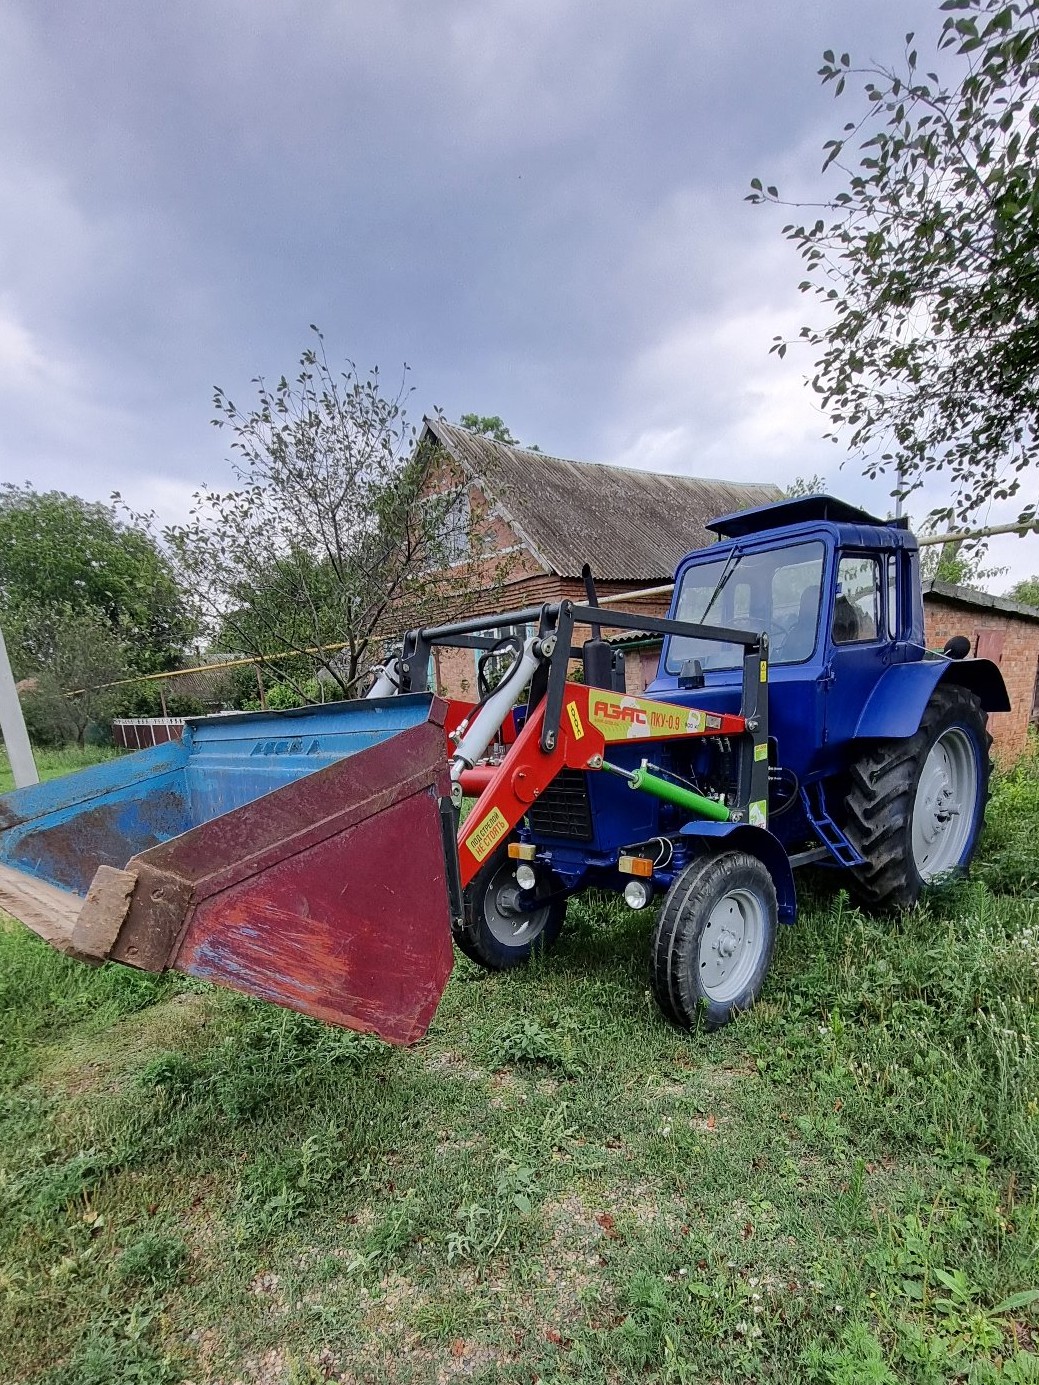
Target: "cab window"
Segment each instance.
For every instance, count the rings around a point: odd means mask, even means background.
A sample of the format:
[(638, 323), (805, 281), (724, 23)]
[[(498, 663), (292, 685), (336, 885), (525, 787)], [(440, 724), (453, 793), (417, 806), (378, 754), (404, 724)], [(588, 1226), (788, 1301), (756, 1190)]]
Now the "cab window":
[(875, 641), (881, 629), (880, 567), (876, 558), (862, 555), (845, 555), (839, 560), (832, 632), (833, 644), (840, 645)]
[(890, 639), (898, 639), (901, 625), (898, 598), (898, 561), (896, 555), (890, 554), (887, 559), (888, 588), (887, 599), (887, 632)]
[[(745, 553), (733, 549), (727, 557), (692, 565), (683, 575), (676, 608), (678, 620), (769, 633), (771, 664), (786, 665), (807, 661), (814, 651), (819, 621), (824, 553), (823, 544), (811, 540), (788, 548)], [(699, 660), (704, 670), (739, 668), (743, 658), (743, 646), (678, 635), (669, 641), (666, 669), (678, 674), (687, 660)]]

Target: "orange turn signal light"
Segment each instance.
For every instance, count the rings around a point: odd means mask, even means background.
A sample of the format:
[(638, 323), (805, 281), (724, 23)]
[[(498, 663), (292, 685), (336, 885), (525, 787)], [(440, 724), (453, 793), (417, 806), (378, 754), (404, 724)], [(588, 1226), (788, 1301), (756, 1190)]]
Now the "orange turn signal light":
[(640, 856), (622, 855), (618, 862), (618, 868), (620, 872), (640, 877), (648, 878), (652, 877), (654, 868), (652, 860)]
[(527, 861), (534, 860), (536, 853), (536, 847), (532, 844), (523, 843), (514, 841), (509, 843), (508, 848), (508, 856), (512, 859)]

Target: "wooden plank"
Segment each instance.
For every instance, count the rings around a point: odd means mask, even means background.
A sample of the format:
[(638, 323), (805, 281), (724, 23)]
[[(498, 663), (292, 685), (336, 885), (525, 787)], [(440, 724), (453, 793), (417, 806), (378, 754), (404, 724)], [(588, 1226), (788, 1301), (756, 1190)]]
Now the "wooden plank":
[(83, 904), (82, 897), (4, 865), (0, 865), (0, 908), (13, 916), (48, 943), (62, 951), (67, 951), (70, 945), (73, 928)]

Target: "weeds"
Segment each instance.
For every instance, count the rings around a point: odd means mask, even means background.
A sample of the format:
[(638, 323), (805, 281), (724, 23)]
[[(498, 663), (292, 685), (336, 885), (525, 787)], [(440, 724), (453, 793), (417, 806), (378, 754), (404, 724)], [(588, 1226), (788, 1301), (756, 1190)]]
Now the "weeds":
[(413, 1189), (409, 1189), (405, 1195), (383, 1215), (366, 1238), (362, 1255), (353, 1260), (349, 1267), (351, 1272), (384, 1268), (400, 1258), (403, 1253), (419, 1233), (422, 1225), (421, 1209)]
[(348, 1031), (333, 1029), (305, 1016), (242, 999), (236, 1002), (241, 1021), (227, 1030), (219, 1044), (193, 1059), (178, 1051), (159, 1054), (141, 1071), (141, 1085), (152, 1090), (167, 1112), (194, 1110), (202, 1119), (218, 1115), (235, 1121), (252, 1120), (263, 1113), (272, 1099), (304, 1099), (313, 1086), (325, 1083), (329, 1070), (341, 1068), (359, 1069), (370, 1055), (378, 1058), (380, 1050), (374, 1043)]
[(115, 1274), (118, 1280), (162, 1292), (171, 1287), (179, 1280), (187, 1255), (187, 1248), (180, 1237), (154, 1232), (146, 1232), (131, 1242), (116, 1261)]
[(299, 1146), (279, 1152), (263, 1151), (250, 1160), (244, 1169), (238, 1195), (239, 1220), (242, 1233), (265, 1239), (283, 1229), (320, 1201), (332, 1197), (337, 1186), (342, 1183), (352, 1165), (344, 1133), (333, 1126), (322, 1132), (309, 1136)]
[(68, 1360), (47, 1373), (44, 1379), (45, 1385), (171, 1385), (183, 1379), (182, 1373), (154, 1343), (157, 1325), (153, 1316), (131, 1312), (91, 1326)]
[(576, 1070), (573, 1036), (563, 1024), (550, 1029), (534, 1017), (520, 1015), (506, 1018), (494, 1032), (487, 1047), (488, 1058), (495, 1067), (503, 1067), (517, 1064), (533, 1066), (541, 1065), (566, 1075), (572, 1075)]

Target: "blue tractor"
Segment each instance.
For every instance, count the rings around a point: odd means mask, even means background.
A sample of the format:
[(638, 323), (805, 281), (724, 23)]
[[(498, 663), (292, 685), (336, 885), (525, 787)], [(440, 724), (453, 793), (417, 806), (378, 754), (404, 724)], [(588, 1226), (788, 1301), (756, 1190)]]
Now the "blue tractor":
[[(610, 739), (601, 774), (564, 770), (530, 806), (512, 841), (469, 885), (455, 941), (488, 967), (514, 965), (559, 936), (568, 894), (591, 884), (620, 890), (634, 908), (664, 896), (651, 945), (651, 983), (662, 1010), (681, 1025), (719, 1026), (757, 999), (772, 953), (777, 923), (796, 917), (793, 869), (809, 864), (837, 869), (862, 905), (881, 911), (912, 906), (928, 882), (968, 868), (982, 827), (990, 770), (987, 713), (1010, 710), (1000, 669), (988, 660), (966, 658), (969, 642), (958, 637), (939, 655), (926, 649), (918, 546), (904, 521), (883, 521), (834, 498), (815, 495), (728, 515), (709, 524), (718, 541), (687, 556), (678, 568), (668, 621), (624, 616), (624, 625), (660, 630), (663, 643), (657, 676), (641, 698), (623, 698), (615, 660), (603, 660), (601, 641), (585, 646), (585, 680), (611, 690), (603, 707), (627, 717), (623, 739)], [(725, 714), (743, 720), (740, 733), (650, 737), (654, 718), (649, 702), (703, 713), (705, 731)]]
[[(717, 542), (682, 560), (667, 618), (599, 608), (589, 575), (587, 605), (564, 601), (410, 631), (363, 701), (203, 720), (188, 725), (184, 740), (0, 798), (0, 905), (76, 956), (158, 970), (171, 967), (400, 1043), (425, 1033), (452, 966), (452, 944), (487, 968), (515, 967), (559, 938), (570, 896), (590, 886), (618, 891), (633, 910), (660, 906), (649, 957), (652, 989), (664, 1013), (678, 1025), (718, 1028), (759, 996), (780, 924), (796, 919), (795, 868), (810, 864), (833, 868), (869, 908), (911, 907), (929, 882), (968, 869), (982, 824), (989, 779), (988, 713), (1010, 710), (1000, 670), (953, 639), (941, 655), (926, 650), (917, 542), (902, 521), (883, 521), (833, 498), (813, 495), (716, 519)], [(445, 645), (477, 651), (480, 701), (450, 704), (427, 691), (432, 649)], [(622, 660), (601, 634), (601, 625), (661, 635), (659, 675), (641, 696), (627, 693)]]

